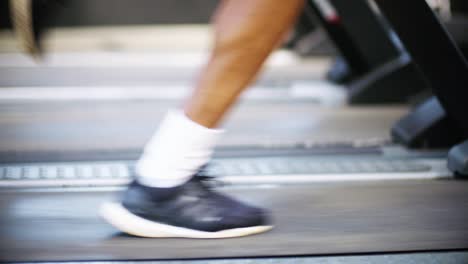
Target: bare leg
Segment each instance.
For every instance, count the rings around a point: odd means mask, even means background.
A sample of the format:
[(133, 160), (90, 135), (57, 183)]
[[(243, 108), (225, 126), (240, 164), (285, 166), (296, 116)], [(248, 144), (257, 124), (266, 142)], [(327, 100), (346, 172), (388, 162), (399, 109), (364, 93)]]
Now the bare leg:
[[(138, 179), (132, 183), (124, 194), (121, 204), (105, 204), (102, 208), (102, 216), (110, 223), (121, 230), (130, 234), (147, 237), (168, 237), (215, 238), (238, 237), (267, 231), (272, 228), (269, 211), (251, 206), (218, 193), (205, 185), (202, 177), (195, 177), (202, 166), (209, 161), (218, 138), (222, 131), (214, 128), (241, 92), (255, 76), (266, 58), (279, 42), (295, 18), (304, 0), (225, 0), (220, 7), (214, 19), (216, 33), (213, 51), (209, 62), (202, 72), (192, 96), (185, 107), (185, 114), (179, 111), (168, 114), (147, 146), (137, 165)], [(141, 213), (146, 218), (140, 218)]]
[(224, 0), (218, 9), (214, 17), (215, 36), (213, 49), (210, 60), (202, 72), (198, 81), (194, 92), (185, 106), (185, 114), (192, 120), (199, 124), (209, 128), (215, 127), (221, 120), (224, 115), (240, 94), (255, 77), (267, 57), (282, 39), (285, 33), (295, 20), (303, 4), (303, 0)]

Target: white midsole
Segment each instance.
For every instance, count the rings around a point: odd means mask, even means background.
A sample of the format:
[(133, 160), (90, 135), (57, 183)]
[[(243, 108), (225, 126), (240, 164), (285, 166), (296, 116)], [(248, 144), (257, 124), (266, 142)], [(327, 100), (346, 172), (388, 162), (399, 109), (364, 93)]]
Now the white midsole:
[(140, 217), (131, 213), (119, 203), (106, 203), (101, 206), (100, 215), (108, 222), (115, 227), (124, 232), (136, 236), (154, 238), (174, 237), (195, 238), (225, 238), (245, 236), (263, 232), (270, 230), (274, 226), (257, 226), (231, 229), (214, 232), (209, 232), (194, 230), (186, 228), (168, 225), (154, 222)]

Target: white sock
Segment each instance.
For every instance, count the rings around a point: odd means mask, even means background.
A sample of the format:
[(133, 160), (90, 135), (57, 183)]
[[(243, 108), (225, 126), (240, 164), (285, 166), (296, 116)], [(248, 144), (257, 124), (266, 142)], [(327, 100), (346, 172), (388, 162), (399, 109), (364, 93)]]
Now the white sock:
[(142, 184), (153, 187), (168, 188), (177, 186), (182, 184), (189, 180), (198, 170), (210, 160), (215, 146), (219, 137), (223, 134), (223, 130), (211, 129), (205, 127), (191, 120), (182, 111), (174, 110), (168, 112), (160, 125), (158, 130), (144, 148), (144, 152), (137, 164), (136, 169), (138, 177), (138, 181)]

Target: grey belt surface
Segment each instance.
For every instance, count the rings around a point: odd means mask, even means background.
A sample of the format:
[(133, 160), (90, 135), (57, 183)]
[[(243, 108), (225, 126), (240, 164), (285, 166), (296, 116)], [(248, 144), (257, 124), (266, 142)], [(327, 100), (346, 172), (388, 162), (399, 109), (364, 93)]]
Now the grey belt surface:
[(451, 251), (447, 252), (423, 252), (401, 253), (380, 254), (360, 255), (332, 256), (310, 256), (288, 257), (241, 258), (227, 259), (219, 259), (175, 260), (160, 260), (138, 261), (113, 261), (71, 262), (46, 262), (43, 264), (269, 264), (273, 263), (294, 264), (321, 264), (325, 263), (330, 264), (351, 264), (374, 263), (384, 264), (409, 263), (440, 264), (438, 263), (449, 264), (453, 264), (468, 263), (468, 251)]
[(98, 209), (101, 202), (117, 198), (113, 192), (91, 191), (62, 192), (58, 191), (0, 192), (0, 261), (66, 261), (89, 260), (134, 260), (181, 259), (310, 255), (347, 254), (432, 250), (468, 249), (468, 215), (465, 211), (468, 206), (468, 181), (440, 180), (436, 181), (406, 181), (296, 185), (278, 187), (254, 186), (242, 188), (224, 188), (227, 192), (246, 201), (273, 209), (276, 228), (267, 233), (250, 237), (218, 240), (170, 239), (145, 239), (123, 235), (100, 219), (98, 215)]

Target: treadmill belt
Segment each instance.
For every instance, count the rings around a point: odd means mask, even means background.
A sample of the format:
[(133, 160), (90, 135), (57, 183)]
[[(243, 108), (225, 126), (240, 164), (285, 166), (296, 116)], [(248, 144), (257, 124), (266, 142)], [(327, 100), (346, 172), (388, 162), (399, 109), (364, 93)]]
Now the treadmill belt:
[(224, 188), (224, 191), (255, 204), (271, 208), (274, 212), (276, 227), (270, 232), (250, 237), (216, 240), (172, 239), (154, 239), (138, 238), (122, 234), (101, 220), (97, 214), (100, 202), (115, 198), (116, 193), (89, 189), (78, 189), (65, 192), (56, 190), (14, 191), (0, 191), (0, 261), (49, 261), (194, 259), (273, 256), (348, 254), (463, 249), (468, 248), (468, 181), (440, 180), (436, 181), (408, 181), (340, 183), (283, 186), (279, 187), (255, 185)]

